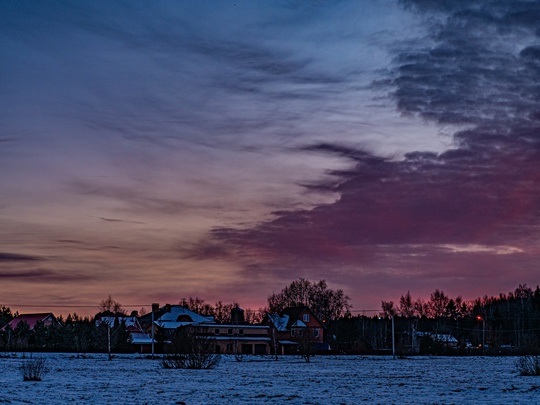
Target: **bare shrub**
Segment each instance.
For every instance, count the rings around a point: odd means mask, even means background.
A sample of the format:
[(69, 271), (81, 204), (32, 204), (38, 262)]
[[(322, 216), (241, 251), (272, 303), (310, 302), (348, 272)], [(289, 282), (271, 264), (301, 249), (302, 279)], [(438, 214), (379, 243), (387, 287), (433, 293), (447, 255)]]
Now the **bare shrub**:
[(46, 359), (42, 357), (38, 357), (36, 358), (31, 358), (23, 360), (20, 366), (20, 370), (24, 381), (41, 381), (43, 375), (47, 373)]
[(516, 364), (520, 375), (525, 376), (536, 376), (540, 375), (540, 356), (536, 355), (523, 355), (518, 359)]
[(201, 329), (191, 326), (176, 329), (171, 341), (169, 348), (170, 353), (161, 358), (161, 367), (167, 368), (204, 369), (210, 369), (216, 366), (220, 359), (219, 355), (215, 354), (215, 338), (204, 333), (204, 329)]

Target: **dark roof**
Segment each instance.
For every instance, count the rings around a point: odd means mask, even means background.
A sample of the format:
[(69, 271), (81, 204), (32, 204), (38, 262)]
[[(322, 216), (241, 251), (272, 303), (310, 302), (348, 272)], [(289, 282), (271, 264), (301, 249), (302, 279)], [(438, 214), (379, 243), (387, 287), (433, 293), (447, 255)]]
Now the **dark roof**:
[[(139, 322), (142, 326), (144, 328), (147, 326), (152, 324), (152, 311), (151, 311), (147, 313), (146, 314), (139, 317)], [(154, 320), (156, 320), (160, 318), (165, 312), (165, 307), (162, 307), (156, 312), (154, 316)]]
[(307, 306), (302, 306), (300, 307), (288, 307), (283, 310), (281, 314), (282, 315), (288, 315), (289, 319), (287, 325), (287, 329), (290, 329), (295, 322), (300, 319), (301, 321), (300, 315), (306, 310), (308, 310), (311, 314), (311, 312)]

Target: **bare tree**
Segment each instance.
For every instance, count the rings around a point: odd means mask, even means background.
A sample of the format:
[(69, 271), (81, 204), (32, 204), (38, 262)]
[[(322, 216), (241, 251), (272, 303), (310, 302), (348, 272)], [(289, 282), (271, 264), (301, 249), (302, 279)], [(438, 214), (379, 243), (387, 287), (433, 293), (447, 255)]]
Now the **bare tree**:
[(433, 318), (440, 318), (445, 316), (447, 307), (450, 299), (443, 291), (437, 289), (431, 294), (429, 303), (430, 315)]
[(382, 312), (382, 316), (385, 318), (391, 318), (396, 313), (396, 309), (393, 301), (382, 301), (381, 304)]
[(119, 302), (114, 300), (110, 294), (106, 299), (102, 300), (99, 305), (100, 312), (105, 313), (120, 314), (124, 316), (125, 312), (122, 308), (122, 306)]
[(415, 314), (415, 307), (413, 302), (409, 290), (404, 297), (403, 294), (400, 298), (399, 305), (399, 314), (403, 317), (408, 318), (412, 318)]
[(274, 293), (268, 297), (268, 304), (270, 312), (280, 313), (287, 307), (308, 306), (319, 320), (328, 322), (348, 313), (351, 307), (349, 303), (350, 298), (341, 289), (335, 290), (329, 289), (325, 280), (321, 280), (317, 283), (313, 283), (303, 278), (299, 278), (286, 287), (279, 293)]
[(298, 344), (298, 348), (300, 356), (307, 362), (311, 362), (311, 357), (315, 354), (316, 350), (316, 343), (317, 341), (314, 334), (314, 328), (305, 327), (307, 328), (298, 329), (297, 332), (300, 336), (296, 340)]

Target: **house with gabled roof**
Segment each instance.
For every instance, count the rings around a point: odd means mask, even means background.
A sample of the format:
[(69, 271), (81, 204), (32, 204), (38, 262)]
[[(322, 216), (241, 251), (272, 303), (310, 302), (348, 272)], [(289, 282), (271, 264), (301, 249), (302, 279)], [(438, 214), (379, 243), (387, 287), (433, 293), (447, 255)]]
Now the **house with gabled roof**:
[(129, 341), (140, 353), (149, 352), (152, 342), (150, 334), (145, 332), (136, 316), (100, 316), (95, 319), (96, 326), (103, 324), (105, 324), (112, 328), (118, 325), (123, 324), (126, 330), (129, 334)]
[(324, 334), (327, 328), (306, 305), (299, 307), (289, 307), (284, 309), (280, 314), (268, 313), (263, 320), (262, 324), (270, 326), (273, 330), (272, 333), (273, 337), (276, 341), (276, 350), (282, 354), (293, 354), (297, 352), (300, 343), (305, 343), (307, 339), (318, 351), (323, 351), (331, 349), (324, 339)]
[(32, 331), (38, 322), (42, 322), (44, 326), (49, 326), (53, 324), (58, 322), (57, 318), (55, 317), (53, 313), (32, 313), (30, 314), (23, 314), (19, 315), (13, 319), (0, 330), (5, 330), (8, 328), (15, 329), (19, 324), (23, 322), (27, 324)]
[(150, 343), (147, 348), (141, 347), (142, 351), (148, 352), (152, 343), (152, 336), (154, 336), (154, 340), (157, 352), (162, 351), (164, 346), (169, 342), (171, 337), (176, 329), (183, 327), (194, 325), (213, 323), (214, 321), (213, 317), (206, 317), (196, 313), (180, 305), (175, 305), (167, 304), (161, 307), (157, 304), (152, 304), (152, 311), (138, 318), (139, 323), (144, 333), (150, 337)]
[(202, 316), (180, 305), (167, 305), (160, 308), (154, 308), (154, 312), (145, 315), (139, 319), (146, 333), (151, 333), (153, 317), (154, 321), (154, 334), (162, 339), (161, 344), (166, 345), (173, 333), (179, 328), (194, 327), (198, 335), (210, 338), (214, 341), (215, 353), (240, 355), (244, 354), (270, 354), (270, 346), (269, 327), (264, 325), (252, 325), (245, 322), (242, 308), (232, 308), (231, 323), (216, 323), (213, 317)]
[[(29, 346), (29, 335), (25, 333), (27, 328), (34, 331), (39, 324), (47, 328), (52, 326), (61, 325), (53, 313), (34, 313), (32, 314), (22, 314), (17, 316), (0, 329), (2, 331), (8, 331), (8, 336), (7, 347), (17, 350), (27, 349)], [(17, 336), (12, 336), (11, 331), (15, 331), (22, 327), (24, 332), (20, 334), (12, 334)]]

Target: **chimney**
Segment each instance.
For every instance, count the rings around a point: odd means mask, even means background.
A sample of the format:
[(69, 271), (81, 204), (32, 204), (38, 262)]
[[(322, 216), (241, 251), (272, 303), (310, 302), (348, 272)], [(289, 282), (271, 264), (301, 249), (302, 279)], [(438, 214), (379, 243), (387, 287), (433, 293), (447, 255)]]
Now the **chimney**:
[(166, 309), (166, 312), (171, 312), (171, 304), (167, 304), (165, 305)]
[(231, 311), (231, 322), (234, 324), (239, 324), (244, 323), (244, 310), (238, 307), (234, 307)]
[(159, 304), (157, 303), (152, 303), (152, 311), (153, 313), (157, 313), (159, 310)]

